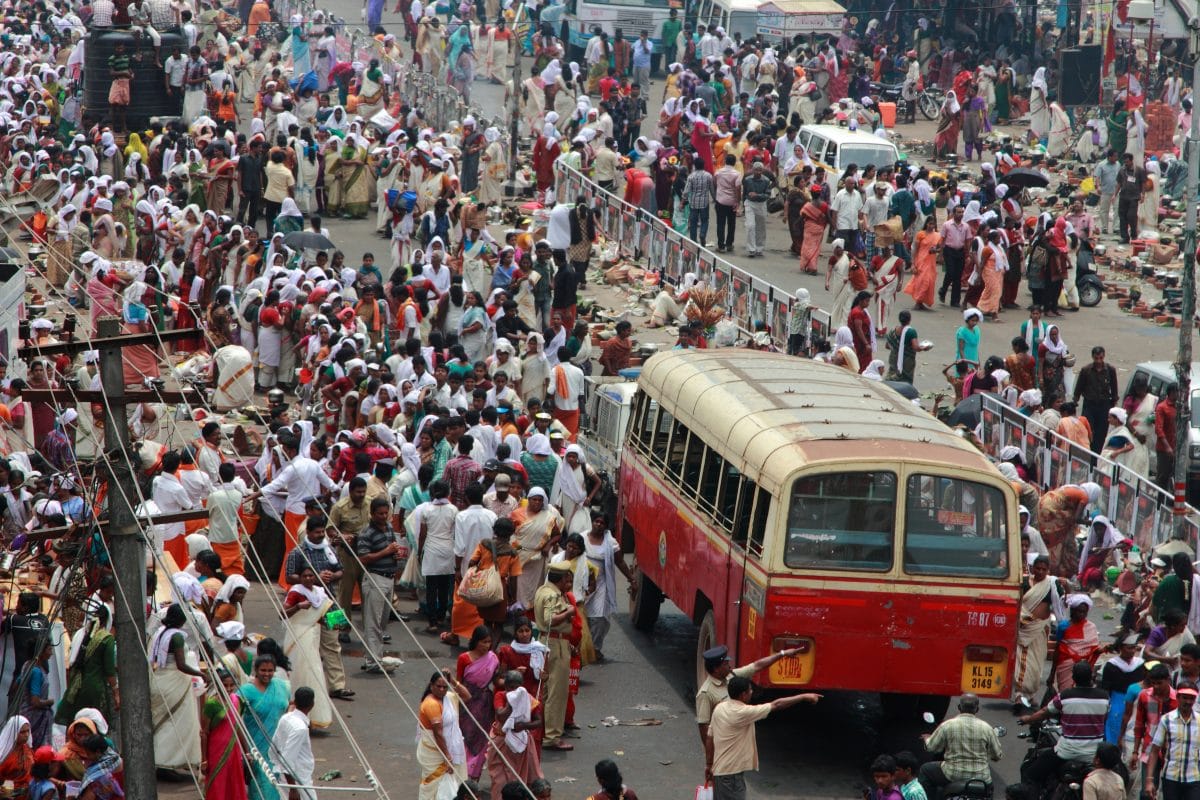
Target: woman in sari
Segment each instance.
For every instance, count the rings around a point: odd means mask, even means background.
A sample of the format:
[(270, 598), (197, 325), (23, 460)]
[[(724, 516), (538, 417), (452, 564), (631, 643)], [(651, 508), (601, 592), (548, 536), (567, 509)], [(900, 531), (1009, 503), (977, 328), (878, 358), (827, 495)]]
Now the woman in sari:
[(383, 75), (378, 58), (372, 58), (363, 74), (358, 96), (358, 106), (357, 113), (365, 119), (369, 118), (382, 107), (384, 99)]
[(277, 800), (279, 796), (274, 781), (274, 776), (263, 770), (260, 760), (270, 764), (271, 742), (280, 719), (288, 709), (291, 692), (289, 682), (275, 677), (276, 665), (274, 657), (260, 655), (255, 659), (253, 681), (240, 687), (237, 691), (242, 718), (249, 732), (249, 743), (258, 753), (259, 757), (251, 762), (253, 780), (249, 787), (250, 800)]
[[(98, 734), (103, 735), (107, 730), (107, 722), (102, 727), (97, 721), (96, 716), (103, 722), (104, 720), (95, 709), (82, 709), (75, 720), (66, 725), (66, 739), (64, 747), (58, 752), (62, 757), (61, 778), (65, 780), (81, 780), (87, 768), (87, 751), (83, 744), (91, 737)], [(96, 717), (84, 716), (90, 712), (95, 712)]]
[(153, 725), (155, 762), (159, 768), (194, 771), (201, 763), (199, 709), (193, 690), (193, 678), (205, 679), (205, 674), (194, 664), (195, 656), (189, 652), (186, 632), (183, 628), (187, 618), (183, 607), (176, 603), (168, 608), (162, 620), (162, 626), (151, 639), (148, 647), (151, 673), (151, 695), (150, 702)]
[(978, 307), (993, 322), (999, 322), (1000, 302), (1005, 274), (1009, 268), (1007, 253), (1001, 242), (1001, 234), (999, 230), (992, 230), (988, 236), (988, 243), (984, 248), (982, 262), (980, 266), (983, 285), (983, 291), (979, 299)]
[(1040, 499), (1037, 509), (1038, 528), (1050, 553), (1052, 573), (1062, 576), (1071, 576), (1075, 574), (1078, 563), (1078, 553), (1075, 547), (1075, 533), (1078, 522), (1082, 518), (1089, 505), (1099, 500), (1101, 491), (1099, 484), (1088, 482), (1077, 485), (1072, 484), (1049, 490)]
[(469, 691), (469, 698), (464, 698), (469, 715), (461, 720), (460, 725), (466, 752), (466, 765), (468, 777), (473, 780), (479, 780), (487, 759), (488, 736), (494, 717), (492, 682), (499, 666), (499, 661), (492, 649), (493, 639), (489, 626), (479, 625), (472, 633), (467, 651), (459, 656), (456, 664), (458, 680)]
[(310, 564), (300, 569), (299, 584), (290, 585), (282, 607), (287, 621), (283, 647), (286, 655), (293, 665), (291, 680), (296, 686), (309, 686), (314, 692), (314, 707), (309, 713), (311, 725), (318, 729), (326, 729), (332, 724), (332, 710), (321, 658), (321, 628), (326, 625), (325, 615), (333, 604)]
[(33, 749), (30, 744), (31, 728), (29, 721), (23, 716), (15, 715), (8, 718), (0, 730), (0, 781), (12, 783), (14, 793), (12, 797), (19, 797), (23, 795), (31, 780), (31, 769), (33, 765)]
[(1127, 426), (1128, 415), (1124, 408), (1112, 407), (1108, 414), (1108, 428), (1104, 446), (1101, 452), (1102, 457), (1142, 474), (1146, 474), (1149, 464), (1148, 453)]
[(931, 215), (926, 217), (923, 229), (916, 234), (913, 258), (913, 276), (903, 291), (913, 298), (916, 310), (928, 310), (933, 306), (937, 279), (937, 255), (941, 252), (942, 238), (938, 231), (935, 217)]
[(1062, 158), (1070, 151), (1072, 143), (1071, 139), (1072, 135), (1070, 119), (1063, 107), (1057, 101), (1053, 101), (1049, 104), (1050, 112), (1050, 125), (1047, 137), (1046, 150), (1048, 156), (1055, 158)]
[(800, 252), (800, 267), (803, 272), (814, 275), (819, 274), (818, 261), (820, 254), (821, 245), (824, 239), (825, 231), (829, 223), (829, 206), (814, 193), (812, 199), (802, 207), (800, 214), (803, 221), (804, 230)]
[(479, 291), (470, 291), (463, 294), (465, 309), (459, 323), (459, 341), (465, 352), (467, 358), (472, 364), (485, 358), (490, 351), (491, 325)]
[(86, 766), (81, 782), (79, 800), (115, 800), (126, 797), (115, 774), (122, 769), (122, 759), (111, 746), (106, 737), (98, 734), (88, 737), (83, 744)]
[(803, 245), (805, 221), (802, 212), (809, 199), (809, 195), (804, 185), (805, 181), (800, 175), (796, 175), (793, 179), (785, 199), (784, 217), (787, 223), (791, 240), (791, 252), (795, 255), (800, 256), (803, 250)]
[(107, 606), (99, 604), (95, 609), (87, 628), (81, 635), (77, 633), (72, 642), (72, 659), (66, 691), (56, 710), (55, 723), (65, 726), (72, 724), (81, 708), (95, 708), (107, 718), (116, 713), (116, 700), (118, 696), (115, 639), (109, 629), (109, 612)]
[(1011, 68), (1001, 60), (995, 85), (995, 103), (994, 110), (997, 124), (1004, 125), (1008, 124), (1011, 113), (1011, 97), (1014, 86), (1014, 76)]
[(1069, 613), (1068, 619), (1060, 621), (1058, 625), (1058, 640), (1053, 667), (1057, 692), (1062, 692), (1075, 686), (1073, 671), (1074, 666), (1081, 662), (1092, 664), (1102, 650), (1098, 630), (1095, 625), (1087, 617), (1093, 602), (1087, 594), (1078, 593), (1067, 596), (1066, 603)]
[(517, 550), (521, 560), (521, 570), (517, 585), (518, 601), (527, 608), (532, 608), (533, 595), (538, 587), (544, 582), (546, 559), (552, 545), (556, 544), (563, 531), (564, 521), (558, 510), (548, 504), (546, 491), (540, 487), (534, 487), (530, 491), (525, 505), (516, 509), (510, 516), (516, 527)]
[(1056, 579), (1049, 575), (1049, 559), (1044, 556), (1038, 556), (1030, 567), (1030, 574), (1022, 592), (1014, 678), (1014, 706), (1032, 705), (1038, 701), (1044, 685), (1042, 678), (1048, 649), (1047, 636), (1052, 611), (1057, 618), (1066, 618), (1066, 611), (1059, 592)]
[(589, 506), (594, 495), (601, 483), (593, 469), (583, 461), (583, 451), (579, 445), (572, 444), (566, 448), (563, 458), (558, 462), (549, 497), (551, 503), (560, 510), (565, 521), (566, 533), (581, 534), (591, 530), (591, 522)]
[(523, 672), (513, 669), (504, 673), (502, 682), (498, 680), (494, 700), (495, 720), (492, 727), (487, 762), (488, 773), (491, 780), (491, 800), (500, 800), (502, 788), (511, 781), (520, 781), (528, 785), (542, 776), (537, 735), (541, 729), (540, 704), (534, 692), (525, 687)]
[(1067, 343), (1062, 338), (1057, 325), (1050, 325), (1046, 330), (1046, 337), (1038, 343), (1038, 360), (1040, 364), (1039, 388), (1043, 391), (1044, 398), (1048, 404), (1051, 398), (1065, 398), (1065, 362), (1069, 353)]
[[(1122, 99), (1115, 102), (1112, 113), (1105, 120), (1109, 147), (1120, 155), (1125, 152), (1128, 142), (1128, 126), (1129, 114), (1125, 107), (1125, 103)], [(1135, 167), (1137, 163), (1135, 159)]]
[(201, 710), (201, 741), (204, 760), (202, 766), (205, 783), (205, 800), (247, 800), (248, 795), (243, 769), (245, 759), (233, 720), (240, 715), (241, 698), (236, 694), (240, 684), (226, 669), (219, 669), (218, 676), (225, 690), (223, 694), (215, 694), (206, 699)]
[[(336, 176), (337, 196), (336, 212), (331, 209), (331, 213), (339, 213), (343, 219), (367, 219), (370, 196), (369, 182), (367, 178), (367, 153), (365, 148), (348, 137), (346, 143), (335, 155), (334, 167)], [(327, 173), (329, 164), (327, 160)]]
[(281, 233), (285, 235), (303, 230), (305, 219), (295, 200), (290, 197), (285, 197), (282, 202), (279, 213), (273, 221), (273, 233)]
[(1081, 587), (1087, 592), (1103, 586), (1105, 568), (1112, 560), (1113, 551), (1120, 546), (1124, 538), (1106, 516), (1100, 515), (1092, 519), (1079, 559), (1078, 578)]
[(205, 190), (206, 208), (219, 214), (224, 213), (232, 194), (233, 184), (237, 174), (236, 163), (227, 157), (223, 146), (219, 145), (214, 148), (213, 154), (208, 161), (208, 177)]
[(432, 800), (453, 795), (466, 776), (466, 750), (459, 720), (459, 704), (470, 699), (469, 690), (456, 680), (449, 671), (445, 670), (432, 676), (423, 695), (418, 714), (418, 727), (419, 737), (416, 756), (422, 772), (417, 800)]
[(489, 205), (500, 203), (503, 191), (503, 182), (507, 176), (507, 155), (502, 143), (500, 130), (494, 126), (485, 129), (483, 135), (487, 145), (481, 158), (482, 172), (478, 194), (479, 202)]
[(1049, 92), (1046, 76), (1046, 67), (1038, 67), (1031, 84), (1029, 113), (1030, 119), (1030, 132), (1029, 136), (1031, 143), (1045, 145), (1048, 140), (1051, 124), (1051, 114), (1048, 96)]
[(954, 92), (947, 92), (939, 111), (934, 144), (934, 158), (957, 154), (958, 139), (962, 116), (960, 106)]

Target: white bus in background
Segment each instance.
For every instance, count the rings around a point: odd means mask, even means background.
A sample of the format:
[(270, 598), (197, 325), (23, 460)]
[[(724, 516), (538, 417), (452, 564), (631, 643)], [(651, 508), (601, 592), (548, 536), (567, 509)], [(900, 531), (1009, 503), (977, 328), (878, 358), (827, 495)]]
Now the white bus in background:
[(736, 34), (740, 34), (743, 41), (754, 37), (757, 33), (758, 11), (761, 4), (758, 0), (701, 0), (696, 7), (696, 18), (697, 24), (722, 27), (731, 38), (736, 38)]
[(641, 31), (646, 29), (653, 46), (653, 69), (658, 70), (666, 66), (660, 64), (665, 45), (661, 40), (662, 25), (668, 19), (671, 8), (677, 9), (681, 20), (685, 17), (683, 0), (566, 0), (566, 12), (563, 16), (561, 29), (556, 28), (561, 38), (567, 42), (568, 62), (575, 61), (586, 70), (583, 56), (594, 27), (598, 26), (608, 35), (611, 43), (617, 28), (621, 28), (624, 38), (632, 43), (638, 39)]

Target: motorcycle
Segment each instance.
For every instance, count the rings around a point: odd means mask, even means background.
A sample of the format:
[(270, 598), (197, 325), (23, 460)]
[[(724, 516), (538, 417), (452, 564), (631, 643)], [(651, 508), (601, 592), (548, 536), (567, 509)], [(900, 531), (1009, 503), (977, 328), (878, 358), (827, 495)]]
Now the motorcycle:
[(1081, 306), (1088, 308), (1098, 306), (1104, 296), (1105, 288), (1095, 269), (1094, 250), (1091, 246), (1085, 245), (1079, 248), (1076, 260), (1075, 283)]
[(933, 120), (937, 118), (943, 97), (943, 93), (938, 90), (936, 86), (920, 89), (912, 100), (908, 99), (904, 96), (904, 82), (889, 84), (870, 82), (871, 93), (884, 102), (893, 102), (897, 106), (897, 119), (909, 117), (909, 103), (916, 103), (915, 108), (920, 111), (923, 117), (928, 120)]
[[(1055, 777), (1042, 786), (1040, 794), (1035, 795), (1036, 800), (1081, 800), (1084, 781), (1093, 768), (1092, 762), (1069, 761), (1061, 764)], [(1053, 718), (1030, 724), (1029, 730), (1018, 733), (1018, 738), (1029, 740), (1031, 744), (1022, 761), (1021, 773), (1024, 774), (1029, 764), (1038, 759), (1045, 751), (1054, 749), (1062, 734), (1061, 723)], [(1123, 761), (1115, 771), (1121, 775), (1127, 790), (1131, 783), (1131, 777)]]

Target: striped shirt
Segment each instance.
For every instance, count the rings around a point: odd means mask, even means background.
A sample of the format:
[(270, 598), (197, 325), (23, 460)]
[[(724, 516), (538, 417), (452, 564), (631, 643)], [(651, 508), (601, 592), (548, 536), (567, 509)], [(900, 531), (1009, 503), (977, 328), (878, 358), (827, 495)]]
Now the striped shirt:
[(1200, 782), (1200, 723), (1194, 713), (1185, 721), (1178, 709), (1165, 714), (1159, 721), (1158, 727), (1153, 739), (1153, 745), (1158, 748), (1162, 762), (1162, 779), (1185, 783)]
[(1055, 747), (1055, 753), (1065, 760), (1090, 760), (1094, 756), (1097, 745), (1104, 741), (1105, 727), (1109, 701), (1108, 693), (1102, 689), (1076, 687), (1064, 691), (1054, 698), (1052, 705), (1058, 710), (1062, 726), (1062, 736)]

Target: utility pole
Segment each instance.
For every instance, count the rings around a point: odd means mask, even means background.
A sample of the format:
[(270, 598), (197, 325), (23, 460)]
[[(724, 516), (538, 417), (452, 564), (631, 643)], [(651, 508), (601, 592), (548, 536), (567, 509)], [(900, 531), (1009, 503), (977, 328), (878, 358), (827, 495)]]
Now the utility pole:
[[(1182, 302), (1176, 370), (1178, 388), (1175, 453), (1173, 537), (1185, 539), (1187, 475), (1190, 458), (1191, 402), (1190, 378), (1192, 355), (1193, 322), (1195, 311), (1198, 189), (1200, 191), (1200, 113), (1193, 113), (1190, 132), (1184, 152), (1188, 166), (1187, 198), (1183, 247)], [(1188, 21), (1191, 31), (1189, 50), (1193, 68), (1193, 104), (1200, 95), (1200, 24), (1193, 19)]]
[(145, 542), (130, 499), (136, 494), (130, 454), (121, 343), (114, 340), (122, 334), (120, 319), (113, 315), (98, 319), (98, 337), (104, 341), (100, 348), (100, 375), (105, 397), (105, 447), (109, 486), (107, 495), (109, 522), (107, 537), (113, 572), (124, 601), (114, 603), (117, 652), (118, 685), (121, 691), (120, 720), (121, 750), (125, 759), (125, 791), (127, 797), (138, 800), (157, 797), (149, 668), (145, 653)]
[(520, 75), (521, 71), (521, 45), (514, 23), (510, 38), (510, 46), (515, 45), (513, 57), (512, 76), (512, 92), (510, 105), (509, 136), (508, 185), (506, 196), (517, 197), (516, 177), (519, 129), (519, 100), (521, 89)]

